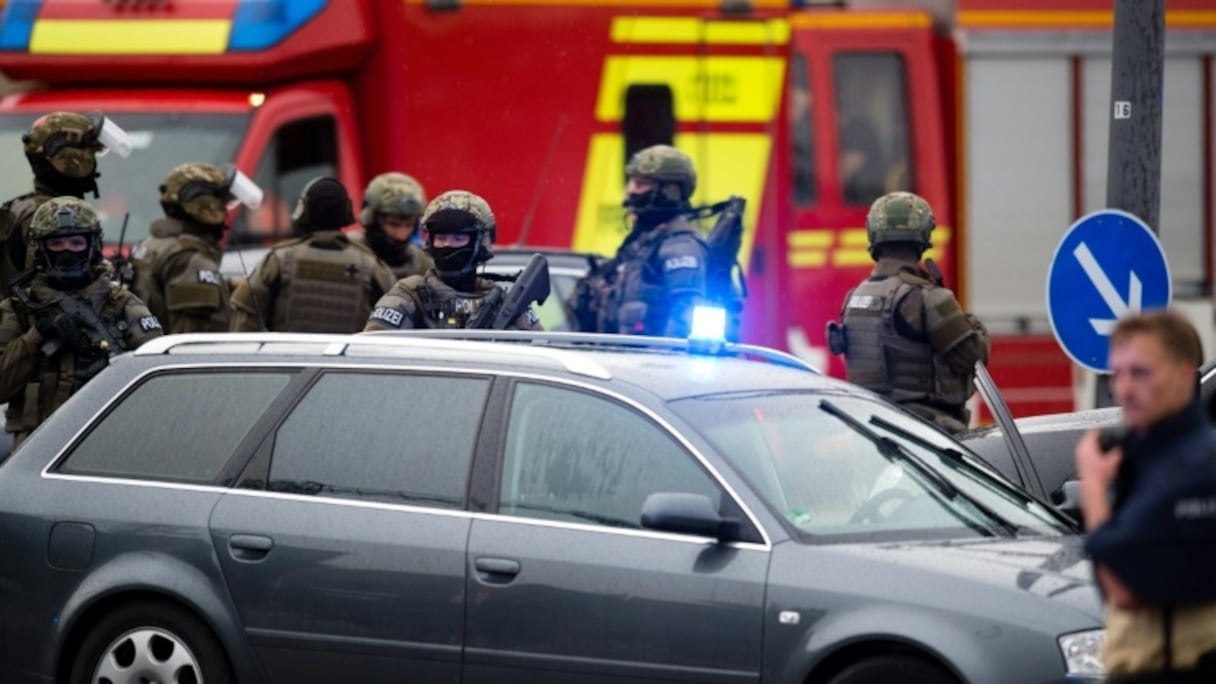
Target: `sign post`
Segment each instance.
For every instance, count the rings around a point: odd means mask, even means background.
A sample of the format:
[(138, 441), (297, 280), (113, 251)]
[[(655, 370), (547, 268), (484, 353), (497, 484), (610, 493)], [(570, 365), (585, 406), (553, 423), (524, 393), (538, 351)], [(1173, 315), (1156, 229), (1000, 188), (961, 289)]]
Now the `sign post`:
[[(1143, 221), (1155, 232), (1159, 225), (1162, 124), (1162, 99), (1165, 29), (1165, 0), (1114, 0), (1114, 22), (1112, 36), (1112, 77), (1106, 201), (1106, 207), (1127, 211)], [(1106, 376), (1097, 378), (1095, 402), (1098, 407), (1113, 405)]]

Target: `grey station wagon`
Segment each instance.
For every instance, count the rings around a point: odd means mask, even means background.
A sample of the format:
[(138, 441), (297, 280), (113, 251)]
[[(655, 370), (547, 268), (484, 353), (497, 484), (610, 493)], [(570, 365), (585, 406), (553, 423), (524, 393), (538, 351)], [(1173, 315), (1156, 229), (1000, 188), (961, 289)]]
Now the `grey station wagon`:
[(870, 394), (769, 350), (729, 345), (713, 350), (674, 340), (555, 334), (459, 332), (325, 336), (265, 334), (168, 336), (116, 359), (0, 467), (0, 682), (234, 682), (792, 682), (1039, 683), (1099, 678), (1100, 604), (1071, 523), (1014, 486), (952, 439)]

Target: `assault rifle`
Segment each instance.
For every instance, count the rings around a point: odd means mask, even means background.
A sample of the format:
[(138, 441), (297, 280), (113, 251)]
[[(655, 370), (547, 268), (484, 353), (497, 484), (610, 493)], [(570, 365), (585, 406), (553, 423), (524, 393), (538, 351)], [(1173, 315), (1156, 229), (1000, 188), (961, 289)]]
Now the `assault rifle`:
[(124, 219), (120, 231), (118, 247), (112, 262), (115, 269), (115, 274), (119, 284), (130, 287), (134, 283), (135, 275), (132, 260), (130, 256), (124, 254), (125, 240), (125, 235), (129, 222), (130, 214), (129, 212), (124, 215)]
[(504, 296), (502, 289), (496, 287), (487, 297), (475, 316), (468, 321), (467, 328), (504, 330), (520, 316), (527, 312), (533, 301), (542, 306), (551, 292), (550, 276), (546, 257), (540, 254), (534, 254)]
[[(66, 293), (57, 300), (49, 302), (35, 302), (24, 287), (37, 272), (33, 269), (29, 269), (16, 278), (11, 287), (11, 293), (18, 304), (33, 318), (53, 317), (61, 313), (73, 316), (82, 323), (80, 330), (83, 343), (82, 348), (90, 348), (103, 352), (108, 356), (113, 356), (122, 352), (124, 348), (122, 341), (104, 323), (88, 301), (81, 295), (74, 293)], [(62, 346), (59, 340), (47, 340), (41, 347), (42, 353), (48, 357), (58, 354)]]

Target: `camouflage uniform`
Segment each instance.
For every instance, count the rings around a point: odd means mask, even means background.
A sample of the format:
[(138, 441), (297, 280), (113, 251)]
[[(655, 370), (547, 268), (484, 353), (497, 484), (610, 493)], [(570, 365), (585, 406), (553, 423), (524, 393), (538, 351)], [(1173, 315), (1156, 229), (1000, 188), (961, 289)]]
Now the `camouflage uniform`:
[(230, 286), (220, 274), (221, 251), (219, 244), (228, 217), (227, 204), (233, 199), (225, 187), (226, 178), (224, 170), (208, 164), (189, 163), (177, 166), (170, 172), (161, 188), (161, 203), (167, 215), (151, 223), (150, 235), (132, 250), (136, 275), (133, 290), (165, 326), (168, 333), (219, 332), (228, 330)]
[(0, 205), (0, 290), (7, 295), (15, 278), (30, 266), (27, 244), (30, 222), (36, 210), (50, 198), (58, 196), (84, 197), (87, 192), (96, 193), (96, 153), (103, 148), (95, 137), (94, 122), (84, 115), (68, 112), (55, 112), (38, 118), (23, 137), (24, 151), (34, 175), (34, 191), (14, 198)]
[(708, 251), (699, 231), (684, 218), (690, 209), (689, 200), (696, 187), (696, 171), (687, 155), (670, 146), (657, 145), (642, 150), (633, 156), (626, 168), (627, 177), (651, 181), (655, 185), (649, 192), (627, 195), (624, 205), (635, 216), (633, 229), (619, 249), (614, 260), (615, 271), (605, 274), (596, 308), (598, 315), (597, 332), (685, 337), (690, 333), (693, 307), (706, 298)]
[[(416, 275), (399, 281), (376, 305), (366, 323), (365, 331), (423, 328), (464, 328), (481, 310), (487, 298), (499, 286), (493, 282), (476, 276), (476, 267), (493, 257), (491, 246), (496, 232), (496, 221), (489, 206), (480, 196), (464, 191), (456, 190), (443, 193), (428, 205), (422, 219), (428, 235), (427, 250), (436, 265), (424, 275)], [(450, 248), (436, 247), (433, 242), (437, 234), (469, 233), (470, 239), (467, 246)], [(515, 318), (509, 329), (538, 330), (543, 329), (534, 311), (530, 308)]]
[(397, 279), (403, 279), (413, 275), (422, 275), (433, 265), (428, 255), (420, 248), (411, 242), (412, 235), (403, 242), (390, 238), (381, 226), (381, 220), (385, 217), (393, 217), (405, 220), (419, 220), (427, 204), (424, 189), (416, 180), (405, 174), (390, 172), (374, 177), (365, 190), (359, 221), (364, 231), (349, 233), (351, 241), (369, 248), (390, 268)]
[[(104, 274), (100, 254), (101, 232), (94, 210), (82, 200), (60, 196), (43, 203), (33, 217), (30, 236), (35, 271), (29, 281), (16, 285), (14, 295), (0, 302), (0, 400), (8, 402), (6, 430), (15, 435), (15, 444), (19, 444), (70, 396), (107, 365), (110, 355), (134, 349), (148, 340), (161, 335), (160, 323), (134, 294), (116, 285)], [(52, 257), (42, 243), (49, 238), (82, 234), (90, 236), (89, 253), (76, 262), (66, 266)]]
[(293, 227), (301, 236), (278, 243), (233, 294), (231, 300), (232, 314), (229, 329), (233, 331), (280, 331), (334, 333), (354, 333), (360, 330), (372, 312), (372, 305), (393, 286), (393, 274), (369, 249), (352, 243), (339, 228), (354, 221), (349, 198), (336, 179), (322, 178), (309, 182), (293, 213)]
[(873, 203), (867, 221), (871, 254), (877, 261), (873, 274), (849, 293), (842, 307), (843, 335), (834, 332), (829, 324), (829, 338), (838, 337), (832, 352), (844, 353), (849, 381), (884, 395), (950, 432), (965, 430), (970, 416), (964, 405), (974, 390), (975, 363), (988, 360), (989, 340), (985, 327), (973, 316), (962, 311), (952, 292), (934, 281), (933, 277), (919, 266), (920, 256), (931, 245), (929, 238), (935, 223), (930, 207), (923, 199), (907, 191), (885, 195)]

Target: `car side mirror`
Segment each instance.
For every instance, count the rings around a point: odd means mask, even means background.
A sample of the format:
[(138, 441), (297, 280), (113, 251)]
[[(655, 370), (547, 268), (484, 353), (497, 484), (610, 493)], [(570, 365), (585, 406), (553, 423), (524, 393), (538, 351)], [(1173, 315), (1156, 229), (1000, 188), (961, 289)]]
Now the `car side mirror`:
[(710, 537), (723, 541), (733, 538), (737, 534), (738, 522), (721, 516), (711, 500), (705, 495), (686, 493), (658, 492), (648, 496), (642, 507), (641, 524), (643, 528), (659, 531)]
[(1080, 482), (1074, 479), (1065, 481), (1061, 487), (1053, 497), (1056, 509), (1080, 523), (1082, 523), (1080, 487)]

